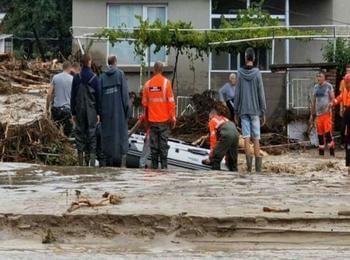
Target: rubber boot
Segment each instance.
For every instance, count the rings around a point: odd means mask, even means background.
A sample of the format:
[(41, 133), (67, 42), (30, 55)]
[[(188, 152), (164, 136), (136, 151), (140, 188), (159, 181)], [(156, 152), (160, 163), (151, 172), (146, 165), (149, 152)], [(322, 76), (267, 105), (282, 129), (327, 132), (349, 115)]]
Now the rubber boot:
[(84, 166), (84, 156), (83, 152), (78, 152), (78, 165), (80, 166)]
[(335, 157), (335, 149), (333, 148), (328, 149), (330, 150), (330, 156)]
[(90, 154), (85, 153), (85, 165), (88, 166), (89, 166), (90, 160)]
[(262, 157), (258, 156), (256, 157), (255, 158), (255, 169), (257, 173), (261, 173), (262, 171)]
[(323, 149), (319, 149), (319, 156), (324, 156), (324, 150)]
[(96, 154), (92, 153), (91, 153), (89, 157), (90, 161), (89, 159), (90, 165), (90, 167), (95, 167), (96, 165)]
[(158, 169), (159, 164), (158, 157), (156, 157), (152, 156), (151, 161), (152, 170), (153, 169)]
[(161, 169), (167, 169), (168, 167), (167, 159), (161, 159)]
[(253, 157), (249, 155), (246, 155), (247, 168), (247, 172), (250, 173), (252, 172), (252, 169)]
[(237, 163), (235, 163), (232, 159), (228, 159), (227, 162), (226, 167), (227, 165), (228, 170), (232, 172), (238, 172)]
[(221, 169), (220, 165), (221, 166), (220, 164), (222, 163), (215, 161), (213, 161), (212, 164), (212, 170), (215, 170), (220, 171)]

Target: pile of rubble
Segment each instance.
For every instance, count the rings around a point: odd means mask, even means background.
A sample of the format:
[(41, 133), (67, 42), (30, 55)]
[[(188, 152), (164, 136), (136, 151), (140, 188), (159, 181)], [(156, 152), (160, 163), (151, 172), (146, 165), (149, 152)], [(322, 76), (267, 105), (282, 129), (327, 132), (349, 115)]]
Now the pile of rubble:
[(49, 119), (45, 116), (46, 95), (52, 76), (56, 73), (62, 70), (62, 65), (55, 60), (48, 62), (17, 60), (9, 55), (0, 55), (0, 158), (1, 162), (5, 161), (16, 162), (41, 163), (60, 165), (72, 165), (76, 163), (75, 159), (73, 146), (63, 134), (62, 130), (58, 129), (56, 125)]
[(73, 146), (64, 135), (62, 130), (57, 128), (55, 124), (45, 116), (45, 98), (39, 95), (23, 94), (13, 94), (15, 95), (0, 96), (0, 157), (1, 161), (14, 162), (43, 163), (53, 165), (74, 165), (76, 162)]
[(52, 77), (52, 75), (56, 73), (62, 69), (62, 65), (55, 60), (50, 62), (41, 62), (36, 60), (32, 61), (18, 60), (15, 59), (10, 56), (0, 57), (0, 94), (28, 93), (34, 92), (36, 93), (45, 91), (49, 88), (49, 84)]
[(210, 110), (215, 106), (217, 93), (214, 91), (206, 91), (201, 94), (197, 94), (193, 95), (192, 100), (195, 112), (190, 115), (180, 116), (177, 120), (177, 126), (172, 132), (172, 136), (183, 140), (188, 142), (192, 142), (200, 137), (200, 136), (208, 134), (208, 122)]

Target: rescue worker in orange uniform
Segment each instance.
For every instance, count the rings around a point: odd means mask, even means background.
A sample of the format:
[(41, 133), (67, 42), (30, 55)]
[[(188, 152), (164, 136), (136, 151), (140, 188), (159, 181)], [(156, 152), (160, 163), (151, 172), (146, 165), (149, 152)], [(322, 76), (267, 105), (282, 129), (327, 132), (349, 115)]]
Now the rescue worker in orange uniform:
[[(341, 144), (344, 145), (345, 143), (345, 129), (344, 120), (342, 120), (341, 129)], [(346, 83), (344, 79), (344, 77), (340, 83), (339, 90), (341, 95), (342, 91), (346, 88)], [(340, 107), (339, 114), (342, 119), (345, 111), (345, 109), (342, 103), (340, 103)], [(346, 71), (345, 75), (350, 73), (350, 64), (347, 64), (346, 67)]]
[(169, 80), (163, 76), (163, 64), (160, 62), (156, 62), (154, 66), (154, 76), (145, 84), (143, 94), (142, 102), (145, 109), (145, 113), (150, 126), (150, 143), (152, 167), (154, 169), (158, 169), (160, 158), (161, 168), (163, 169), (167, 169), (168, 148), (169, 126), (174, 128), (176, 124), (175, 102), (171, 84)]
[(225, 157), (226, 161), (226, 165), (229, 170), (236, 172), (238, 171), (237, 164), (238, 158), (238, 154), (239, 134), (234, 123), (222, 115), (220, 115), (217, 108), (213, 108), (209, 115), (209, 123), (208, 125), (210, 133), (210, 150), (209, 159), (203, 160), (202, 164), (211, 165), (213, 170), (221, 170), (221, 160)]
[(332, 103), (334, 99), (334, 91), (332, 85), (326, 81), (326, 77), (325, 73), (321, 71), (317, 74), (317, 78), (318, 84), (316, 84), (314, 88), (313, 99), (311, 109), (310, 122), (313, 122), (314, 114), (316, 114), (317, 133), (319, 142), (319, 152), (320, 156), (324, 156), (324, 151), (327, 144), (330, 152), (330, 156), (335, 156), (335, 144), (333, 140), (332, 133), (333, 129), (332, 112)]
[(345, 141), (346, 161), (346, 165), (348, 167), (348, 171), (350, 174), (350, 73), (349, 73), (347, 74), (346, 74), (343, 80), (345, 84), (344, 88), (342, 90), (340, 95), (334, 100), (333, 104), (336, 105), (341, 104), (344, 109), (343, 118), (343, 123), (345, 127), (344, 131), (345, 137)]

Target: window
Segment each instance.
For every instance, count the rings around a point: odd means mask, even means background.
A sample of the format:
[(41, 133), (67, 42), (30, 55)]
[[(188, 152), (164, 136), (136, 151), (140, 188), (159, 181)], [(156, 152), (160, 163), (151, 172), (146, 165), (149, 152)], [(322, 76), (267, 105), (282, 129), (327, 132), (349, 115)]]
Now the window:
[[(212, 7), (211, 22), (212, 28), (220, 28), (221, 19), (223, 16), (226, 20), (233, 21), (237, 16), (239, 10), (255, 6), (261, 2), (261, 0), (212, 0)], [(220, 71), (225, 72), (235, 70), (244, 65), (244, 53), (212, 53), (211, 58), (211, 71)], [(276, 17), (282, 20), (284, 19), (285, 5), (285, 0), (265, 0), (263, 3), (262, 8), (270, 13), (274, 17)], [(271, 61), (271, 53), (269, 49), (264, 48), (260, 49), (255, 49), (256, 59), (256, 66), (263, 70), (269, 70), (269, 65)]]
[[(225, 71), (238, 70), (239, 67), (243, 66), (245, 62), (244, 57), (244, 53), (226, 53), (223, 52), (219, 53), (212, 53), (212, 70), (215, 71)], [(269, 69), (270, 59), (270, 52), (267, 48), (263, 48), (261, 49), (255, 49), (256, 60), (256, 64), (255, 65), (261, 70), (265, 71)]]
[(215, 14), (236, 14), (240, 11), (239, 10), (247, 8), (247, 4), (246, 0), (233, 0), (235, 1), (229, 0), (212, 0), (212, 13)]
[(12, 37), (10, 38), (6, 38), (5, 41), (5, 45), (4, 49), (5, 53), (12, 53), (13, 49), (13, 46)]
[[(263, 2), (262, 9), (274, 15), (284, 15), (285, 13), (285, 1), (281, 0), (266, 0)], [(260, 3), (262, 1), (258, 0), (251, 0), (250, 6), (254, 6)]]
[[(141, 16), (144, 20), (148, 19), (150, 22), (155, 22), (157, 19), (166, 24), (167, 17), (166, 12), (166, 6), (162, 5), (143, 5), (121, 4), (123, 5), (115, 4), (110, 4), (108, 10), (108, 27), (123, 27), (132, 29), (139, 26), (139, 23), (135, 16)], [(116, 43), (113, 47), (110, 43), (109, 48), (109, 54), (116, 54), (118, 57), (118, 63), (121, 65), (141, 65), (141, 59), (134, 52), (134, 44), (127, 41), (123, 41), (118, 43)], [(153, 52), (155, 48), (154, 46), (151, 46), (151, 64), (158, 60), (166, 63), (166, 51), (163, 47), (158, 53), (154, 54)], [(145, 52), (146, 60), (148, 60), (148, 52), (146, 49)]]

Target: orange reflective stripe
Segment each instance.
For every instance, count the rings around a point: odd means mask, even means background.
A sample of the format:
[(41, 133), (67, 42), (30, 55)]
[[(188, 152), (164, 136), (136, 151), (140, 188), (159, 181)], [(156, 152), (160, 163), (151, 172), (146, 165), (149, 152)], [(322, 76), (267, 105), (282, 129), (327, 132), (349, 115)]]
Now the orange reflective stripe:
[(163, 103), (167, 101), (166, 99), (161, 97), (162, 98), (148, 98), (148, 102), (151, 103)]
[(169, 99), (168, 97), (168, 102), (175, 102), (175, 101), (174, 97), (170, 97)]
[(219, 117), (214, 117), (212, 120), (214, 121), (216, 125), (215, 124), (215, 129), (217, 129), (223, 124), (229, 121), (228, 120), (228, 119), (224, 118), (226, 117), (221, 117), (217, 116)]
[(166, 101), (167, 95), (167, 82), (168, 82), (166, 78), (164, 78), (163, 87), (163, 96)]

